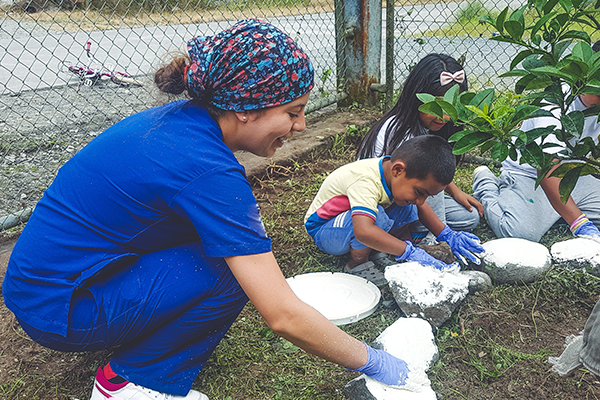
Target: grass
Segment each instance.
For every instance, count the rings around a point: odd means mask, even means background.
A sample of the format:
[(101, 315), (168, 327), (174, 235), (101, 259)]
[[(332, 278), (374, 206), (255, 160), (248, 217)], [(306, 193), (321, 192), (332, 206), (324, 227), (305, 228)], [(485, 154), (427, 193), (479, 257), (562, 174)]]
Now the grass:
[[(342, 399), (341, 387), (357, 375), (305, 353), (272, 333), (250, 304), (244, 311), (207, 365), (197, 383), (216, 399), (256, 398), (317, 399)], [(339, 271), (345, 261), (343, 257), (325, 255), (316, 248), (302, 227), (303, 214), (327, 173), (338, 166), (353, 160), (357, 142), (367, 128), (349, 127), (347, 134), (335, 136), (324, 146), (313, 152), (304, 160), (294, 160), (290, 166), (272, 166), (269, 181), (257, 180), (259, 200), (267, 230), (273, 240), (275, 254), (286, 276), (319, 271)], [(467, 307), (461, 310), (437, 332), (436, 336), (442, 359), (432, 370), (432, 381), (436, 386), (449, 377), (444, 358), (460, 352), (464, 364), (483, 382), (500, 379), (529, 361), (542, 363), (550, 353), (546, 349), (530, 352), (518, 350), (480, 328), (464, 328), (462, 321), (471, 310)], [(531, 314), (535, 313), (522, 299), (536, 299), (540, 302), (556, 301), (561, 298), (573, 300), (600, 291), (600, 280), (587, 274), (562, 271), (550, 274), (542, 281), (530, 285), (514, 286), (498, 286), (490, 293), (474, 295), (487, 304), (494, 304), (498, 315)], [(369, 343), (402, 314), (396, 307), (390, 309), (380, 306), (371, 317), (342, 328), (350, 334)], [(473, 164), (459, 167), (455, 181), (463, 190), (470, 192)], [(547, 245), (565, 238), (563, 230), (552, 230), (545, 238)], [(485, 240), (495, 237), (484, 222), (477, 232)], [(242, 378), (234, 385), (230, 384), (232, 376)], [(330, 165), (330, 169), (322, 170), (325, 165)]]
[[(473, 37), (491, 37), (497, 29), (489, 24), (480, 21), (480, 17), (486, 15), (495, 19), (499, 14), (502, 9), (494, 10), (488, 9), (478, 0), (469, 1), (466, 7), (462, 8), (455, 14), (452, 22), (443, 28), (424, 32), (422, 36), (433, 37), (431, 36), (442, 37), (458, 37), (462, 36)], [(600, 39), (598, 31), (588, 26), (574, 24), (572, 29), (586, 31), (594, 41)], [(531, 25), (533, 21), (538, 19), (536, 11), (529, 10), (524, 13), (525, 26)], [(526, 32), (523, 38), (528, 38), (528, 32)]]
[[(554, 346), (541, 340), (543, 329), (559, 327), (562, 321), (577, 316), (584, 320), (585, 312), (576, 310), (581, 306), (591, 309), (600, 290), (600, 279), (583, 272), (565, 270), (555, 267), (541, 281), (525, 285), (498, 285), (489, 292), (470, 295), (449, 320), (435, 332), (440, 358), (429, 373), (434, 390), (443, 394), (445, 399), (481, 399), (494, 386), (513, 387), (531, 384), (531, 377), (539, 375), (548, 380), (546, 360), (551, 351), (556, 355), (556, 349), (562, 345), (562, 337), (556, 338)], [(276, 335), (268, 328), (251, 303), (244, 309), (216, 350), (195, 382), (194, 387), (208, 394), (212, 400), (255, 399), (344, 399), (343, 386), (359, 374), (312, 356)], [(267, 231), (273, 240), (274, 252), (285, 276), (321, 271), (340, 271), (346, 259), (321, 253), (305, 232), (302, 224), (305, 211), (327, 174), (337, 167), (354, 160), (354, 151), (368, 127), (350, 126), (345, 134), (336, 135), (301, 159), (289, 160), (285, 165), (271, 164), (264, 176), (253, 178), (252, 182)], [(82, 380), (77, 388), (65, 386), (74, 380), (37, 374), (32, 369), (26, 374), (15, 372), (9, 381), (0, 383), (0, 398), (12, 399), (87, 398), (92, 382)], [(386, 328), (403, 315), (398, 307), (380, 305), (373, 315), (341, 328), (360, 340), (371, 342)], [(109, 352), (78, 355), (85, 360), (77, 369), (90, 377), (94, 368), (109, 358)], [(474, 165), (460, 165), (454, 180), (460, 188), (469, 193)], [(587, 390), (589, 384), (586, 372), (582, 376), (556, 384), (565, 390)], [(546, 247), (571, 236), (562, 227), (555, 227), (541, 240)], [(45, 363), (57, 364), (59, 369), (72, 355), (45, 350), (41, 356)], [(475, 232), (485, 241), (495, 237), (483, 221)], [(391, 299), (390, 293), (384, 289), (383, 299)], [(473, 394), (473, 388), (480, 390), (481, 396)], [(47, 398), (48, 390), (55, 394)]]

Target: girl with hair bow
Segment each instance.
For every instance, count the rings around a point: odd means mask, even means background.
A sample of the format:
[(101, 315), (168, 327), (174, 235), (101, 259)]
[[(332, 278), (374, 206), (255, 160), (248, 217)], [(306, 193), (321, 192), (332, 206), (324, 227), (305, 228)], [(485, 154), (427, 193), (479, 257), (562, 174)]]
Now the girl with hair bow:
[[(372, 126), (360, 144), (356, 154), (359, 159), (377, 157), (391, 154), (402, 143), (409, 138), (425, 134), (434, 134), (446, 139), (459, 130), (446, 118), (441, 120), (432, 115), (420, 112), (418, 108), (422, 104), (415, 94), (420, 93), (428, 93), (435, 96), (443, 96), (453, 85), (459, 85), (460, 92), (468, 90), (466, 75), (462, 65), (453, 58), (444, 54), (429, 54), (419, 61), (409, 74), (403, 86), (402, 91), (394, 107)], [(479, 201), (464, 192), (453, 183), (449, 183), (445, 192), (428, 198), (427, 203), (432, 207), (439, 219), (454, 230), (464, 231), (473, 229), (479, 223), (479, 219), (483, 214), (483, 207)], [(428, 231), (422, 224), (417, 223), (409, 228), (413, 239), (417, 243), (425, 237)], [(398, 210), (395, 205), (388, 212), (392, 218)]]
[(288, 35), (266, 22), (249, 18), (214, 36), (200, 36), (188, 41), (188, 55), (177, 57), (156, 72), (155, 82), (161, 91), (173, 94), (187, 93), (190, 99), (171, 102), (128, 117), (100, 134), (62, 167), (51, 186), (46, 191), (13, 249), (3, 284), (5, 302), (27, 334), (39, 344), (63, 352), (113, 349), (111, 361), (97, 370), (90, 400), (122, 399), (133, 400), (205, 400), (209, 398), (190, 386), (247, 301), (251, 301), (273, 331), (312, 354), (366, 374), (386, 384), (403, 385), (409, 371), (405, 362), (349, 336), (294, 294), (276, 262), (248, 179), (233, 153), (241, 149), (260, 156), (272, 156), (295, 132), (305, 130), (305, 107), (314, 84), (314, 70), (306, 54)]

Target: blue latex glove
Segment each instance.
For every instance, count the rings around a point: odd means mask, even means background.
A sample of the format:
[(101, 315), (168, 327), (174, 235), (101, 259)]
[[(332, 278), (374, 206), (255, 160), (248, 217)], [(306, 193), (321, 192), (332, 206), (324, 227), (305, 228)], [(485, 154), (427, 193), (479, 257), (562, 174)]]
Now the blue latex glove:
[(597, 241), (600, 241), (600, 232), (596, 226), (590, 221), (587, 221), (581, 225), (573, 232), (574, 236), (579, 236), (588, 237)]
[(408, 375), (409, 369), (405, 361), (395, 357), (383, 350), (375, 349), (363, 342), (368, 350), (368, 360), (365, 365), (355, 370), (356, 371), (361, 372), (378, 381), (388, 385), (405, 385)]
[(444, 241), (448, 243), (456, 257), (466, 263), (465, 257), (479, 266), (481, 260), (472, 253), (480, 253), (484, 252), (483, 247), (479, 244), (480, 240), (477, 236), (469, 232), (457, 231), (452, 230), (447, 224), (435, 240), (439, 241)]
[(405, 250), (403, 254), (396, 257), (396, 261), (405, 260), (416, 261), (424, 265), (431, 265), (435, 268), (442, 271), (455, 268), (459, 265), (457, 263), (447, 264), (442, 261), (437, 259), (426, 252), (422, 248), (414, 247), (410, 241), (404, 241), (407, 245)]

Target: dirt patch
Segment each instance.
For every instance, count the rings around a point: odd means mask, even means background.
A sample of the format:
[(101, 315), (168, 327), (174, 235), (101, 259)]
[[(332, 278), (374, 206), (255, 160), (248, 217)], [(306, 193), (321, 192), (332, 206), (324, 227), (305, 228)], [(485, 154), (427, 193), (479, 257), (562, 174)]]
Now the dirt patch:
[[(555, 268), (544, 280), (530, 285), (496, 287), (493, 292), (470, 295), (452, 318), (435, 333), (441, 356), (429, 375), (434, 389), (444, 400), (539, 399), (555, 398), (579, 400), (600, 398), (600, 381), (582, 368), (563, 378), (549, 371), (548, 356), (557, 356), (562, 352), (565, 337), (580, 332), (600, 293), (598, 279), (585, 274), (567, 280), (559, 268)], [(271, 160), (254, 160), (246, 155), (239, 155), (251, 177), (268, 233), (273, 239), (275, 254), (286, 276), (310, 271), (325, 270), (339, 271), (345, 259), (321, 254), (309, 240), (301, 225), (303, 214), (318, 187), (317, 182), (337, 167), (353, 159), (353, 147), (335, 147), (336, 136), (344, 133), (348, 125), (368, 124), (378, 117), (379, 113), (346, 111), (311, 118), (306, 133), (297, 135)], [(342, 388), (351, 379), (358, 375), (303, 353), (280, 355), (283, 366), (291, 358), (293, 383), (286, 387), (286, 376), (278, 375), (276, 362), (266, 365), (260, 354), (268, 343), (278, 343), (261, 324), (253, 307), (246, 307), (201, 374), (194, 387), (203, 390), (214, 399), (298, 398), (343, 399)], [(88, 400), (96, 368), (108, 361), (111, 352), (79, 353), (61, 353), (43, 348), (30, 340), (0, 299), (0, 400), (33, 399)], [(383, 328), (401, 315), (397, 307), (381, 307), (369, 319), (348, 326), (348, 332), (364, 341), (372, 341)], [(14, 242), (11, 238), (0, 244), (0, 281), (4, 278), (5, 266)], [(295, 395), (285, 395), (303, 384), (311, 383), (310, 389)], [(476, 233), (484, 240), (493, 237), (483, 224)], [(242, 356), (231, 350), (235, 346), (244, 347)], [(243, 364), (236, 361), (245, 357), (250, 360)], [(229, 383), (235, 375), (236, 385)]]

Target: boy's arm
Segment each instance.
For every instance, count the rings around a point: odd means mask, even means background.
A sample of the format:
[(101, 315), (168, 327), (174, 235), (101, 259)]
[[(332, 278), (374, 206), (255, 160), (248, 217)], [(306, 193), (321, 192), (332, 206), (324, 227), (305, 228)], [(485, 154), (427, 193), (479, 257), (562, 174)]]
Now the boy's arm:
[(395, 237), (377, 226), (372, 218), (364, 215), (354, 215), (352, 219), (355, 238), (368, 247), (373, 249), (391, 254), (396, 255), (396, 260), (407, 260), (416, 261), (425, 265), (431, 265), (435, 268), (441, 270), (445, 270), (453, 267), (453, 265), (449, 265), (433, 257), (420, 248), (416, 248), (411, 244)]
[(365, 215), (352, 215), (352, 221), (354, 234), (357, 240), (368, 247), (375, 250), (395, 255), (399, 255), (403, 254), (406, 248), (406, 243), (402, 240), (397, 238), (375, 225), (375, 221), (370, 217)]
[(418, 213), (420, 222), (430, 231), (437, 237), (441, 233), (445, 226), (445, 224), (440, 220), (431, 207), (428, 203), (424, 202), (423, 204), (417, 206)]

